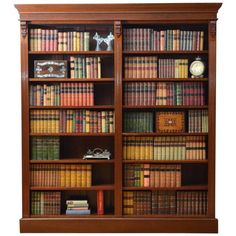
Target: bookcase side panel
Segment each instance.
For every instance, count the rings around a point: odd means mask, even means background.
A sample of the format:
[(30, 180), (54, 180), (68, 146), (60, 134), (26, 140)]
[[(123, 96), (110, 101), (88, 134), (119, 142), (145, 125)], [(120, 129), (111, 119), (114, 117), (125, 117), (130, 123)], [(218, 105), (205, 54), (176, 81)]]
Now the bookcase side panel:
[(208, 61), (209, 65), (209, 87), (208, 91), (209, 107), (208, 112), (209, 126), (208, 149), (208, 158), (209, 160), (208, 169), (208, 213), (210, 217), (215, 217), (215, 132), (216, 126), (215, 128), (216, 120), (215, 114), (216, 110), (216, 21), (210, 21), (208, 25), (209, 51)]
[(22, 184), (23, 182), (22, 189), (22, 197), (23, 207), (22, 209), (23, 217), (29, 217), (30, 213), (30, 181), (29, 174), (30, 176), (29, 161), (29, 113), (28, 90), (28, 22), (24, 21), (20, 21), (21, 31), (21, 79), (22, 113)]

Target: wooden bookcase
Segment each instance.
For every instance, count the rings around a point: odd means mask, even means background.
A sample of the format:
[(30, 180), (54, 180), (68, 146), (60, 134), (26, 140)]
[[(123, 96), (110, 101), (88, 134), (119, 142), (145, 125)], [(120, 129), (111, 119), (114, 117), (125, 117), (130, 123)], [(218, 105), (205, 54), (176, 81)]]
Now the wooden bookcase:
[[(26, 232), (157, 232), (185, 232), (214, 233), (218, 232), (218, 222), (215, 216), (215, 118), (216, 96), (216, 30), (217, 12), (221, 5), (220, 3), (206, 3), (202, 4), (129, 4), (73, 5), (69, 4), (61, 5), (15, 5), (20, 15), (21, 51), (22, 107), (22, 197), (23, 210), (20, 222), (20, 232)], [(124, 191), (141, 191), (169, 190), (178, 191), (207, 191), (207, 213), (203, 215), (154, 214), (134, 215), (125, 215), (123, 211), (123, 200), (122, 195)], [(114, 111), (115, 118), (114, 133), (30, 133), (30, 111), (35, 110), (64, 110), (76, 109), (106, 110)], [(123, 141), (125, 137), (158, 137), (177, 136), (181, 137), (194, 136), (202, 136), (206, 138), (207, 152), (205, 160), (123, 160)], [(188, 81), (203, 82), (206, 90), (207, 103), (202, 106), (172, 106), (168, 105), (132, 106), (124, 104), (124, 85), (131, 82), (174, 82), (183, 83)], [(171, 111), (185, 111), (199, 109), (208, 110), (208, 132), (200, 133), (159, 133), (155, 131), (151, 133), (127, 133), (123, 128), (124, 114), (130, 111), (146, 111), (153, 112), (166, 110)], [(179, 28), (185, 30), (204, 30), (204, 51), (163, 51), (155, 50), (123, 51), (124, 28), (139, 28), (168, 29)], [(197, 56), (201, 56), (206, 64), (206, 70), (204, 78), (194, 79), (190, 78), (154, 78), (150, 79), (140, 78), (124, 78), (124, 60), (125, 56), (156, 56), (162, 58), (188, 58), (190, 63)], [(29, 97), (29, 90), (31, 85), (40, 84), (49, 84), (55, 82), (59, 84), (65, 82), (94, 83), (94, 106), (85, 107), (63, 106), (30, 106)], [(46, 59), (63, 60), (69, 61), (71, 55), (98, 56), (102, 57), (102, 79), (76, 79), (34, 78), (34, 60)], [(33, 164), (59, 164), (92, 164), (92, 187), (43, 187), (31, 186), (30, 173)], [(182, 168), (182, 181), (186, 183), (178, 187), (130, 187), (124, 186), (124, 167), (128, 164), (179, 164)], [(30, 38), (30, 29), (39, 27), (66, 30), (90, 31), (90, 51), (31, 51), (29, 46)], [(61, 191), (61, 215), (31, 215), (31, 195), (32, 191)], [(46, 137), (60, 137), (60, 160), (31, 160), (31, 144), (32, 138), (37, 136)], [(74, 194), (86, 196), (93, 211), (91, 215), (71, 216), (65, 214), (66, 201)], [(95, 51), (95, 43), (92, 37), (96, 31), (104, 35), (113, 32), (114, 38), (113, 51)], [(94, 148), (98, 146), (110, 150), (112, 154), (112, 160), (82, 160), (82, 156), (90, 147)], [(96, 193), (99, 189), (104, 192), (104, 203), (105, 213), (101, 215), (96, 214)]]

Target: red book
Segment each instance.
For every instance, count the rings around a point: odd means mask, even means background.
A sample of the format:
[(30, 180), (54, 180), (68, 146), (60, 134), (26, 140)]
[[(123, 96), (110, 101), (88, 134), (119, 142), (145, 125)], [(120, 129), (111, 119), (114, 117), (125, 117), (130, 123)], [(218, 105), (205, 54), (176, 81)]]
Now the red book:
[(53, 39), (54, 30), (49, 30), (49, 51), (53, 51), (53, 41), (54, 37)]
[(50, 47), (49, 48), (49, 44), (50, 30), (48, 29), (46, 29), (45, 40), (45, 51), (49, 51)]
[(97, 191), (97, 214), (99, 215), (103, 215), (104, 213), (104, 194), (102, 190), (98, 190), (100, 191)]

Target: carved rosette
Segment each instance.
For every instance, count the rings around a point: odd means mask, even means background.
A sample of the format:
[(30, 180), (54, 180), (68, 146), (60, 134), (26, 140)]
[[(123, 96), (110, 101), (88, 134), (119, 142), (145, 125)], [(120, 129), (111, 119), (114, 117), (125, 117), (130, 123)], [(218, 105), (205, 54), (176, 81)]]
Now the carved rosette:
[(210, 21), (209, 26), (209, 30), (211, 38), (216, 38), (216, 21)]
[(21, 34), (24, 39), (28, 33), (28, 26), (26, 21), (22, 21), (20, 22)]
[(115, 21), (114, 26), (114, 31), (116, 32), (114, 32), (116, 36), (116, 37), (120, 37), (122, 32), (122, 28), (121, 21)]

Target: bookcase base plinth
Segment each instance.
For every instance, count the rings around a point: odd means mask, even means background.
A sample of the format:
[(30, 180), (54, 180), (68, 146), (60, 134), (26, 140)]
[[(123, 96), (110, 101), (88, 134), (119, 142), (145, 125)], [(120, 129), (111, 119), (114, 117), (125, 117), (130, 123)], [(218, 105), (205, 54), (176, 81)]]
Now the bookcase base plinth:
[(214, 218), (119, 218), (113, 217), (111, 218), (52, 218), (22, 218), (20, 221), (20, 232), (23, 233), (218, 233), (218, 220)]

